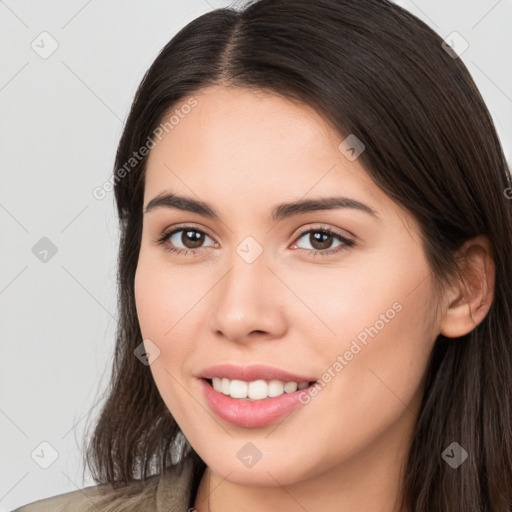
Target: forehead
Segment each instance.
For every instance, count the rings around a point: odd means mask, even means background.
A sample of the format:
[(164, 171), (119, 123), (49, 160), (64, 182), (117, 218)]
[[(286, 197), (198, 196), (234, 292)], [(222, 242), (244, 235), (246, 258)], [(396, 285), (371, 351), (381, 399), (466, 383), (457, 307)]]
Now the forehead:
[[(192, 95), (197, 104), (192, 108), (183, 110), (175, 118), (176, 122), (150, 152), (145, 181), (145, 205), (153, 197), (165, 191), (203, 198), (218, 197), (219, 201), (234, 201), (238, 198), (257, 201), (262, 207), (267, 201), (276, 203), (311, 195), (341, 195), (350, 196), (357, 200), (378, 202), (386, 201), (387, 197), (374, 183), (358, 161), (350, 161), (337, 148), (344, 138), (312, 107), (266, 91), (229, 88), (215, 85)], [(185, 98), (170, 109), (178, 114), (189, 98)]]
[[(264, 162), (283, 163), (300, 159), (304, 153), (311, 153), (310, 149), (316, 149), (315, 158), (320, 153), (332, 151), (339, 137), (314, 109), (306, 105), (266, 91), (215, 86), (207, 88), (194, 95), (196, 105), (180, 116), (174, 116), (175, 123), (151, 152), (151, 158), (172, 152), (181, 154), (191, 151), (197, 159), (203, 156), (216, 159), (237, 158), (237, 163), (245, 159), (248, 166), (252, 163), (247, 157), (258, 153), (259, 159)], [(183, 98), (183, 103), (179, 103), (172, 107), (170, 111), (179, 113), (187, 99)]]

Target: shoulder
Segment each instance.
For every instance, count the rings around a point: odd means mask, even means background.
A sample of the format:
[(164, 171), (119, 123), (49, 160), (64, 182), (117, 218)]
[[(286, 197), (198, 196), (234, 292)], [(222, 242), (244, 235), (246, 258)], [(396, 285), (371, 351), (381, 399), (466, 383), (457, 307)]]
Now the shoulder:
[(193, 469), (192, 461), (185, 459), (183, 463), (170, 469), (164, 475), (154, 475), (144, 480), (136, 480), (122, 487), (115, 488), (110, 484), (106, 483), (92, 486), (36, 501), (17, 508), (13, 512), (99, 512), (103, 510), (114, 512), (144, 511), (148, 512), (187, 511), (190, 498)]
[(105, 492), (112, 489), (108, 484), (100, 484), (69, 492), (55, 496), (39, 500), (28, 504), (14, 510), (13, 512), (61, 512), (73, 510), (79, 512), (88, 508), (97, 498), (105, 496)]

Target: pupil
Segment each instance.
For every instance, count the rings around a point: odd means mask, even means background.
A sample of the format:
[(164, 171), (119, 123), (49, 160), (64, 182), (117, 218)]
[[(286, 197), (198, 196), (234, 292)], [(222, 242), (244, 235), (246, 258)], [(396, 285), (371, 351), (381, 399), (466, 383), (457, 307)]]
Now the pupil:
[[(309, 241), (311, 242), (313, 247), (317, 248), (318, 249), (325, 249), (329, 247), (330, 245), (332, 235), (325, 233), (316, 232), (311, 234), (312, 240)], [(318, 244), (320, 247), (317, 246), (315, 247), (315, 244)], [(325, 241), (328, 240), (328, 242)]]
[(182, 241), (184, 245), (192, 249), (195, 248), (200, 247), (203, 241), (204, 234), (200, 233), (196, 231), (184, 231), (182, 237)]

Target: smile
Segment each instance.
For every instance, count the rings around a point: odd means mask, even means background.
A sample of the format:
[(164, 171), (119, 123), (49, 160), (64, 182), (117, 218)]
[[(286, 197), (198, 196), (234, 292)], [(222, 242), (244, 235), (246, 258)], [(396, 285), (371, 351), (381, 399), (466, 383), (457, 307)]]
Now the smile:
[[(238, 381), (244, 384), (240, 385), (235, 381), (221, 379), (220, 386), (227, 385), (222, 383), (227, 381), (231, 393), (231, 386), (234, 386), (235, 395), (237, 390), (244, 391), (244, 386), (248, 389), (252, 382), (259, 383), (255, 386), (261, 397), (265, 393), (266, 397), (255, 399), (244, 397), (236, 398), (215, 389), (213, 385), (213, 379), (200, 378), (199, 381), (203, 394), (208, 405), (215, 415), (224, 421), (237, 426), (247, 428), (256, 428), (265, 426), (282, 420), (301, 404), (299, 397), (299, 393), (307, 393), (309, 387), (316, 383), (301, 382), (302, 388), (298, 390), (298, 384), (294, 382), (269, 381), (268, 385), (265, 381), (254, 381), (248, 382)], [(277, 396), (269, 396), (272, 391), (276, 392), (283, 388), (283, 392)], [(288, 386), (289, 391), (284, 390), (285, 386)], [(216, 381), (216, 387), (220, 383)], [(293, 387), (297, 390), (292, 391)]]
[(278, 380), (272, 380), (268, 381), (261, 379), (248, 382), (242, 380), (214, 377), (208, 380), (215, 390), (233, 398), (252, 400), (260, 400), (268, 398), (281, 396), (285, 393), (291, 393), (305, 388), (311, 383), (307, 382), (286, 382)]

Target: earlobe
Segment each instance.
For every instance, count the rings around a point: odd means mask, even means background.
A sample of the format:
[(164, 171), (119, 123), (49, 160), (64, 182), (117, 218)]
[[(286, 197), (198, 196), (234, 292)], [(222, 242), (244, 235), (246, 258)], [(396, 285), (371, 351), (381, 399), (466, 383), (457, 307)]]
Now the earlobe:
[(477, 325), (481, 323), (487, 314), (494, 298), (495, 270), (492, 247), (487, 237), (480, 235), (465, 243), (458, 253), (457, 259), (460, 263), (461, 274), (456, 283), (446, 293), (446, 304), (440, 326), (440, 334), (450, 338), (460, 337), (472, 331)]

